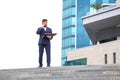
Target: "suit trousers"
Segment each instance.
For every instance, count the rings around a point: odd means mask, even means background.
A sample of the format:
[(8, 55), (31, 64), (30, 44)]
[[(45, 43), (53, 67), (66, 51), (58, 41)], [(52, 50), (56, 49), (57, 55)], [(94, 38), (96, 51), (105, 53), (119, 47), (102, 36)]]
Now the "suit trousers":
[(39, 47), (39, 63), (42, 67), (43, 63), (42, 65), (43, 58), (44, 48), (46, 52), (47, 63), (47, 66), (49, 66), (51, 62), (51, 57), (50, 48), (50, 44), (40, 44)]

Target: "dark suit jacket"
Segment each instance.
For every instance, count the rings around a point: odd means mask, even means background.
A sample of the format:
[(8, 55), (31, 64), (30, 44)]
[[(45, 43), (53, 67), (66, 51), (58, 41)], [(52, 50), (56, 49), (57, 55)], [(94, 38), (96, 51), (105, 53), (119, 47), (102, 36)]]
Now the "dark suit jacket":
[(46, 31), (41, 27), (39, 28), (38, 29), (36, 32), (40, 37), (39, 40), (38, 45), (43, 44), (50, 44), (50, 40), (52, 40), (46, 37), (44, 37), (44, 34), (47, 33), (52, 33), (52, 29), (48, 27), (47, 26)]

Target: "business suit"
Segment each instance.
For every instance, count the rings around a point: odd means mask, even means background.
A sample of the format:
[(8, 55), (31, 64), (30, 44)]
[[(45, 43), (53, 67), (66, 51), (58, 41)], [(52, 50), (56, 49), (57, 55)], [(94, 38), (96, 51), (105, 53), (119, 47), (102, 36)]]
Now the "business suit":
[(44, 65), (42, 64), (42, 60), (44, 49), (45, 47), (47, 59), (47, 66), (50, 66), (51, 60), (51, 59), (50, 55), (51, 57), (50, 53), (51, 55), (50, 50), (51, 46), (50, 45), (50, 40), (52, 40), (44, 36), (45, 33), (52, 33), (52, 29), (48, 27), (46, 27), (46, 31), (44, 28), (40, 27), (40, 29), (39, 27), (36, 33), (40, 36), (38, 44), (39, 46), (39, 62), (40, 66)]

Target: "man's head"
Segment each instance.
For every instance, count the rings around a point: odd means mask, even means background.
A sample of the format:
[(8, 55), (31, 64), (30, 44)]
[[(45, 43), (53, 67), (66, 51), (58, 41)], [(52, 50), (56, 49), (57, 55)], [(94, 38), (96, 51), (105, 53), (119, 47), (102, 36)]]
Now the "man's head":
[(43, 19), (42, 22), (43, 27), (47, 27), (47, 23), (49, 21), (47, 19)]

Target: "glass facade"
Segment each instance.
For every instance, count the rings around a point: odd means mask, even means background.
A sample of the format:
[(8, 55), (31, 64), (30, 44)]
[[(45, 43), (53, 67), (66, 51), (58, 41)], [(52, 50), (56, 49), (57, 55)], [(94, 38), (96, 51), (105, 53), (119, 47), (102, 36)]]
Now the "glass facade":
[(115, 3), (116, 0), (103, 0), (103, 2), (104, 4), (109, 3)]
[(76, 19), (76, 0), (63, 0), (63, 8), (62, 23), (62, 65), (66, 62), (67, 56), (68, 51), (76, 49), (75, 48), (75, 35), (76, 31), (75, 33)]
[(97, 3), (104, 4), (115, 3), (116, 0), (90, 0), (90, 4), (97, 2)]
[(81, 17), (85, 15), (86, 15), (87, 12), (89, 12), (90, 1), (88, 0), (63, 0), (63, 8), (62, 23), (62, 65), (64, 65), (67, 59), (67, 55), (68, 51), (75, 50), (75, 49), (87, 46), (91, 45), (90, 44), (90, 40), (88, 36), (86, 31), (85, 30), (82, 23), (82, 19)]
[(116, 1), (114, 0), (63, 0), (62, 18), (62, 64), (63, 66), (66, 62), (67, 58), (67, 53), (72, 50), (76, 50), (75, 49), (84, 47), (92, 45), (91, 44), (91, 42), (85, 29), (83, 25), (82, 19), (81, 17), (86, 15), (89, 11), (90, 12), (95, 10), (91, 8), (90, 5), (95, 2), (102, 3), (100, 4), (105, 3), (113, 3)]
[(87, 65), (87, 58), (84, 58), (82, 59), (71, 61), (73, 65)]
[(76, 32), (76, 48), (80, 48), (85, 47), (90, 45), (90, 40), (86, 31), (83, 25), (82, 18), (81, 17), (85, 16), (90, 10), (90, 0), (77, 0), (77, 19)]
[(64, 62), (66, 63), (68, 64), (64, 64), (64, 66), (68, 66), (75, 65), (87, 65), (87, 58), (83, 58), (81, 59), (70, 61)]

